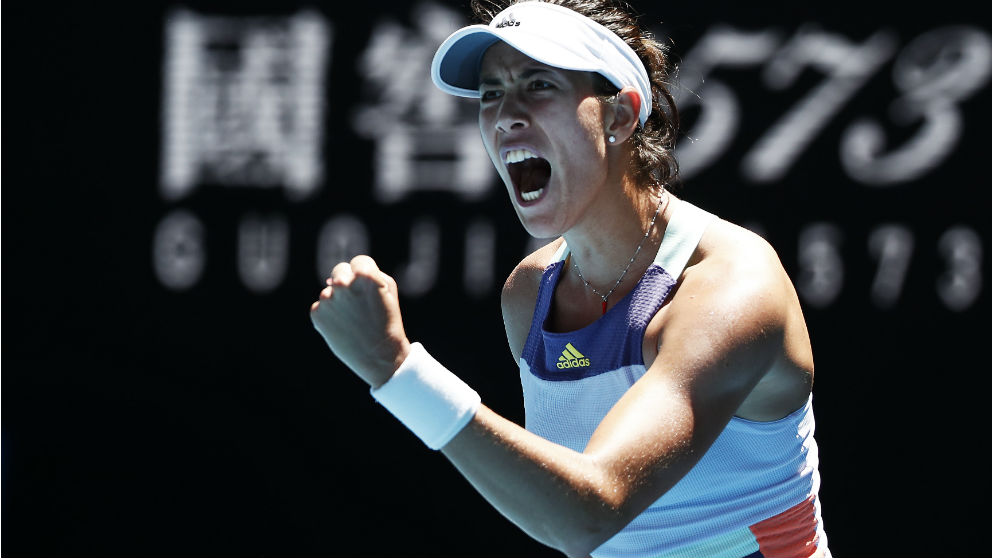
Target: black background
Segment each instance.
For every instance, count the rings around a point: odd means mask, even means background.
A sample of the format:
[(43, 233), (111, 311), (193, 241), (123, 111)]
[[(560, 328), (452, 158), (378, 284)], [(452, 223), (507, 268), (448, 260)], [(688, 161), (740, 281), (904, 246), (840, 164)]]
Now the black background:
[[(322, 5), (257, 1), (185, 3), (202, 14), (288, 14), (312, 6), (334, 24), (324, 148), (328, 179), (318, 195), (304, 203), (287, 200), (280, 189), (234, 190), (204, 186), (179, 203), (162, 200), (158, 188), (164, 16), (176, 4), (145, 2), (118, 5), (18, 3), (6, 5), (3, 246), (3, 534), (5, 555), (466, 555), (558, 555), (525, 536), (484, 502), (439, 454), (431, 452), (370, 400), (365, 387), (333, 358), (311, 326), (306, 312), (322, 284), (313, 266), (318, 228), (329, 215), (346, 210), (368, 220), (372, 254), (389, 273), (408, 258), (407, 236), (415, 216), (431, 215), (442, 229), (441, 279), (426, 296), (402, 300), (407, 331), (478, 390), (487, 404), (515, 421), (523, 419), (516, 370), (505, 348), (496, 284), (490, 297), (466, 297), (461, 286), (461, 235), (472, 216), (491, 216), (498, 230), (497, 277), (505, 276), (523, 253), (527, 241), (499, 186), (473, 203), (442, 193), (417, 194), (400, 204), (379, 205), (370, 194), (373, 145), (347, 124), (363, 90), (354, 65), (379, 17), (408, 18), (408, 3)], [(960, 313), (945, 308), (934, 290), (945, 263), (937, 250), (938, 237), (953, 224), (965, 224), (988, 240), (987, 145), (989, 86), (960, 103), (964, 128), (953, 153), (929, 174), (890, 188), (870, 188), (847, 177), (838, 160), (838, 142), (847, 124), (865, 114), (884, 122), (894, 93), (889, 63), (834, 117), (783, 179), (761, 188), (745, 184), (739, 174), (740, 157), (778, 115), (820, 79), (816, 73), (785, 94), (763, 91), (756, 69), (721, 73), (745, 102), (741, 130), (720, 163), (687, 181), (682, 196), (734, 222), (760, 222), (793, 278), (798, 273), (797, 238), (805, 224), (828, 221), (843, 229), (844, 288), (836, 301), (824, 308), (805, 307), (816, 359), (815, 395), (825, 524), (834, 555), (983, 555), (989, 484), (984, 456), (987, 294)], [(678, 57), (715, 23), (790, 31), (813, 24), (857, 41), (882, 28), (894, 30), (902, 46), (921, 33), (949, 24), (969, 24), (991, 31), (977, 3), (945, 2), (911, 10), (905, 4), (736, 2), (639, 3), (650, 23), (661, 23)], [(261, 295), (244, 288), (235, 272), (235, 235), (239, 218), (255, 210), (288, 216), (292, 239), (289, 274), (275, 291)], [(208, 230), (209, 259), (201, 281), (188, 291), (172, 292), (157, 281), (151, 262), (152, 233), (162, 216), (177, 206), (197, 214)], [(902, 295), (893, 309), (878, 309), (868, 299), (874, 264), (866, 245), (871, 228), (886, 222), (902, 222), (915, 234), (915, 250)]]

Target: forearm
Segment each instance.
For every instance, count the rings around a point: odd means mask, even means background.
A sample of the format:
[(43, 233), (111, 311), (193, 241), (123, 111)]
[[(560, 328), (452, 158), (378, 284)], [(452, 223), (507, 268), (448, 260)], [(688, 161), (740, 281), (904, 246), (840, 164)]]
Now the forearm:
[(481, 404), (478, 394), (431, 356), (419, 343), (414, 343), (406, 359), (387, 382), (372, 392), (373, 396), (431, 448), (440, 449), (475, 488), (500, 512), (537, 540), (571, 555), (586, 555), (623, 527), (633, 516), (624, 475), (619, 475), (594, 455), (580, 453), (542, 438), (501, 417)]
[(442, 449), (443, 453), (478, 491), (499, 511), (535, 539), (570, 555), (585, 556), (622, 528), (629, 521), (624, 519), (623, 492), (594, 458), (550, 442), (530, 433), (482, 405), (471, 423)]

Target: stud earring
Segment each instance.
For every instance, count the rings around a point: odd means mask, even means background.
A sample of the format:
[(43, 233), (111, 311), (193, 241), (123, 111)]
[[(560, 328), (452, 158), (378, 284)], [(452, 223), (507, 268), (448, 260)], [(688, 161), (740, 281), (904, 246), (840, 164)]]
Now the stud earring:
[(608, 142), (612, 144), (616, 142), (616, 138), (614, 135), (610, 135), (608, 138)]

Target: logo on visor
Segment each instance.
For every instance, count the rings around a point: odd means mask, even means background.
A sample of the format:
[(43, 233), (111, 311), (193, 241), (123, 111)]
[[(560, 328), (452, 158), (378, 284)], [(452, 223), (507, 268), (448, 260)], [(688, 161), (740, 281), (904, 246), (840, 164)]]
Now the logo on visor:
[(495, 26), (497, 27), (495, 28), (514, 27), (520, 26), (520, 22), (514, 18), (512, 14), (509, 14)]

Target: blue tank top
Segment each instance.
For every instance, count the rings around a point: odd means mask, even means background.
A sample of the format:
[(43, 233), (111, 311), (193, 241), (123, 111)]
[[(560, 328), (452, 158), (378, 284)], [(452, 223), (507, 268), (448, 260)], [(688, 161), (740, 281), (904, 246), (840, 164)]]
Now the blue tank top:
[[(817, 496), (819, 483), (817, 449), (813, 436), (814, 424), (811, 396), (806, 405), (779, 421), (755, 422), (734, 417), (692, 471), (633, 521), (592, 553), (594, 557), (658, 557), (829, 556)], [(564, 242), (543, 273), (533, 320), (519, 363), (527, 430), (581, 453), (595, 429), (615, 403), (646, 371), (642, 353), (644, 331), (672, 290), (713, 216), (683, 200), (673, 200), (676, 204), (657, 256), (632, 291), (594, 323), (577, 331), (561, 333), (547, 331), (544, 327), (569, 248)]]

